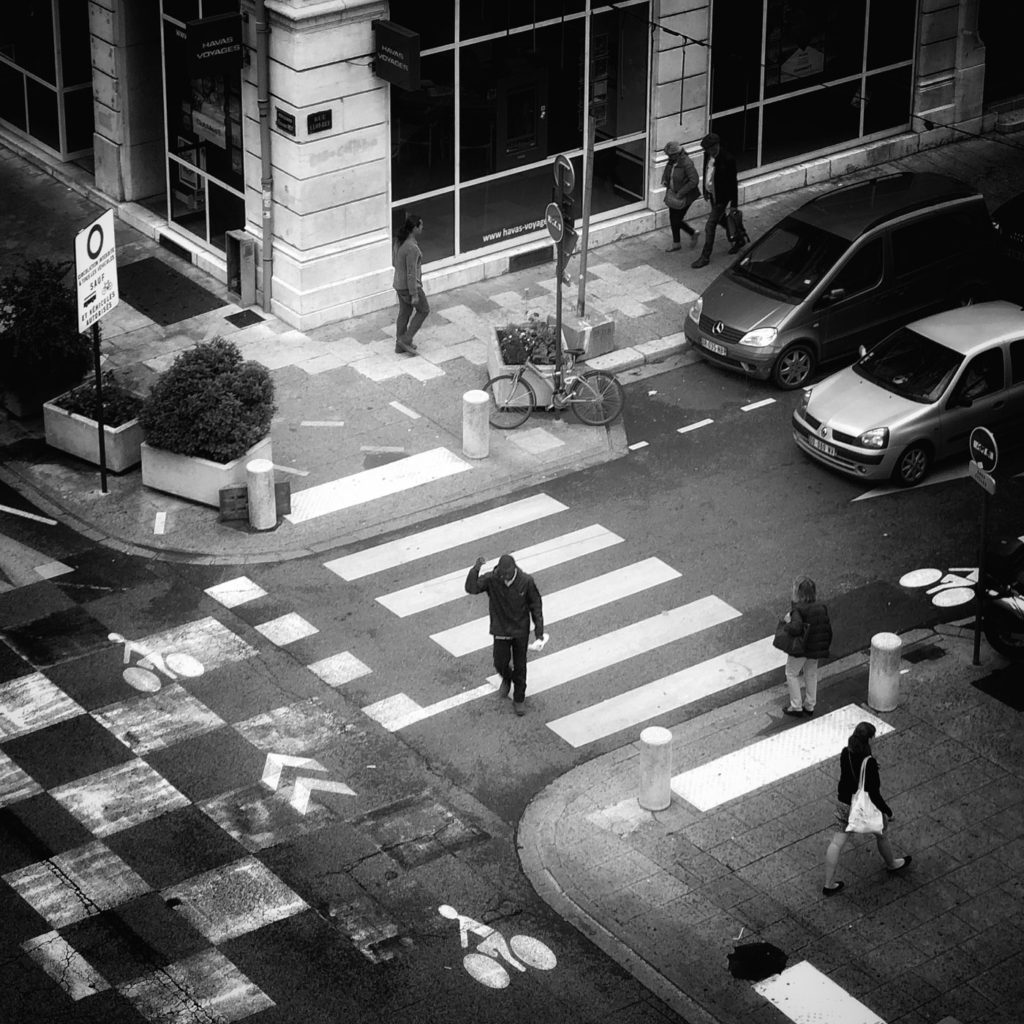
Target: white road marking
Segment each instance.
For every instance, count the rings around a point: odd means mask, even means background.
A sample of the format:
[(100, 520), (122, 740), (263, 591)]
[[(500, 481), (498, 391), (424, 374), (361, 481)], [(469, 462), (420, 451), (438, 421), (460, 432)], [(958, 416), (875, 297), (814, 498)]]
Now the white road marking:
[(567, 510), (567, 506), (544, 494), (538, 494), (521, 500), (357, 552), (325, 563), (325, 568), (350, 581), (392, 568), (535, 521), (555, 513)]
[(393, 401), (388, 404), (398, 411), (412, 419), (417, 419), (421, 418), (420, 414), (408, 407), (397, 401)]
[(51, 561), (34, 567), (35, 572), (41, 579), (52, 579), (73, 572), (73, 568), (59, 561)]
[(5, 512), (49, 525), (57, 525), (57, 521), (52, 519), (14, 508), (4, 505), (0, 505), (0, 512)]
[(714, 420), (709, 418), (707, 418), (676, 429), (681, 434), (688, 432), (713, 424)]
[(913, 488), (908, 489), (894, 484), (886, 483), (855, 497), (850, 501), (859, 501), (913, 490), (923, 487), (965, 478), (968, 474), (968, 468), (966, 464), (942, 467), (932, 472), (920, 483)]
[(876, 727), (876, 738), (894, 732), (893, 727), (862, 707), (849, 705), (820, 717), (811, 719), (671, 778), (672, 791), (699, 810), (706, 811), (814, 765), (838, 756), (858, 722), (867, 721)]
[(639, 450), (648, 446), (650, 444), (646, 441), (640, 441), (629, 445), (628, 448), (631, 451)]
[(165, 511), (160, 511), (155, 514), (154, 525), (154, 534), (161, 535), (165, 533), (166, 521), (166, 517), (167, 515)]
[[(545, 626), (603, 606), (660, 584), (680, 577), (680, 573), (660, 559), (652, 557), (576, 584), (543, 597)], [(459, 657), (491, 646), (492, 639), (488, 631), (490, 617), (486, 615), (455, 627), (433, 634), (429, 637), (454, 656)]]
[(620, 694), (548, 723), (548, 727), (574, 747), (579, 747), (681, 707), (784, 665), (787, 656), (772, 646), (773, 637), (767, 637)]
[[(712, 595), (612, 631), (595, 638), (550, 654), (531, 663), (529, 671), (528, 692), (531, 696), (554, 688), (599, 670), (609, 667), (740, 615), (739, 611)], [(402, 692), (367, 706), (361, 709), (391, 732), (496, 692), (500, 676), (493, 674), (484, 684), (424, 707)]]
[(324, 420), (306, 420), (301, 421), (300, 425), (306, 427), (342, 427), (345, 425), (344, 421)]
[(472, 469), (471, 465), (447, 449), (440, 447), (370, 469), (292, 493), (292, 512), (285, 517), (291, 524), (298, 524), (335, 512), (442, 479)]
[(828, 1024), (886, 1024), (883, 1018), (850, 995), (830, 978), (804, 960), (770, 977), (754, 984), (752, 988), (768, 1000), (794, 1024), (819, 1024), (827, 1020)]
[(314, 759), (306, 757), (271, 752), (267, 754), (261, 782), (266, 785), (274, 792), (278, 789), (283, 768), (287, 766), (317, 771), (326, 771), (327, 769)]
[(256, 599), (266, 596), (266, 591), (246, 576), (240, 576), (205, 589), (206, 594), (229, 609)]
[(255, 626), (255, 629), (273, 643), (279, 646), (284, 646), (318, 633), (318, 629), (297, 613), (289, 613), (274, 619)]
[(293, 795), (290, 804), (301, 814), (305, 814), (308, 809), (311, 794), (314, 790), (339, 793), (352, 796), (357, 794), (347, 785), (340, 782), (302, 777), (298, 777), (296, 781)]
[(72, 1000), (77, 1001), (94, 993), (109, 990), (109, 983), (56, 931), (52, 931), (20, 943), (21, 947), (30, 958), (61, 987)]
[(775, 398), (766, 398), (761, 400), (751, 403), (741, 407), (741, 411), (748, 412), (775, 403)]
[(303, 476), (308, 476), (310, 471), (277, 464), (272, 464), (274, 469), (285, 473), (305, 477)]
[[(534, 573), (622, 542), (622, 538), (599, 525), (594, 525), (512, 552), (518, 564), (525, 572)], [(467, 596), (464, 585), (470, 566), (465, 567), (375, 599), (399, 617), (405, 617)], [(481, 567), (481, 572), (491, 571), (495, 563), (493, 559)]]
[(399, 446), (383, 446), (361, 445), (360, 450), (367, 453), (384, 454), (404, 453), (407, 448)]
[(307, 666), (309, 670), (313, 672), (325, 683), (334, 688), (371, 673), (371, 669), (349, 652), (345, 651), (330, 656)]

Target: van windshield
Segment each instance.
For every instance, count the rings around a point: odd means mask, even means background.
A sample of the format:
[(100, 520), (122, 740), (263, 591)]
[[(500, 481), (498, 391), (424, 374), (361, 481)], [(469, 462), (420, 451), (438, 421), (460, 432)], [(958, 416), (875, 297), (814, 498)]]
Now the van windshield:
[(899, 396), (922, 403), (934, 403), (942, 394), (964, 359), (961, 354), (904, 326), (884, 339), (863, 356), (852, 368), (857, 374)]
[(799, 300), (805, 297), (831, 269), (849, 246), (849, 241), (788, 216), (756, 242), (733, 269), (735, 274), (771, 290)]

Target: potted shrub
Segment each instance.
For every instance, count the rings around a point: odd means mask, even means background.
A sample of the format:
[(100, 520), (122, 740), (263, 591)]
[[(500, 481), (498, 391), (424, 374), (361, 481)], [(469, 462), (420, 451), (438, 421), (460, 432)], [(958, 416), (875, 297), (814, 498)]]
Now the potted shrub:
[(142, 478), (145, 485), (215, 507), (219, 505), (219, 492), (223, 487), (246, 484), (246, 463), (255, 458), (272, 459), (270, 424), (275, 411), (273, 382), (267, 368), (253, 361), (244, 361), (236, 344), (216, 337), (178, 355), (171, 366), (158, 378), (143, 403), (140, 418), (145, 438), (141, 446)]
[[(98, 404), (95, 381), (90, 380), (43, 404), (44, 429), (47, 443), (51, 446), (95, 464), (99, 465), (99, 447), (97, 418)], [(114, 472), (122, 472), (139, 463), (143, 433), (138, 417), (142, 401), (141, 397), (119, 382), (112, 371), (106, 371), (102, 383), (106, 467)]]
[(44, 400), (65, 391), (80, 380), (91, 363), (91, 346), (87, 337), (78, 331), (77, 298), (65, 279), (72, 265), (70, 261), (58, 262), (46, 259), (32, 259), (0, 280), (0, 385), (6, 407), (17, 416), (37, 415)]
[(531, 363), (546, 368), (538, 373), (528, 367), (525, 376), (536, 392), (539, 407), (545, 408), (551, 404), (556, 341), (554, 317), (542, 318), (538, 312), (530, 312), (524, 321), (512, 322), (501, 328), (496, 328), (494, 338), (489, 342), (487, 354), (487, 367), (489, 379), (510, 372), (511, 368), (524, 362), (528, 350), (532, 347)]

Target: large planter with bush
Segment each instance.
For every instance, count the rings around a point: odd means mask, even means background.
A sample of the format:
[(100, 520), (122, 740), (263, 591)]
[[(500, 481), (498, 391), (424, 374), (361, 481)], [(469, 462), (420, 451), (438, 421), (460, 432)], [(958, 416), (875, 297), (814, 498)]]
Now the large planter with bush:
[[(89, 381), (43, 404), (43, 413), (45, 436), (48, 445), (97, 465), (99, 461), (98, 412), (95, 382)], [(103, 378), (103, 411), (106, 467), (113, 472), (120, 473), (139, 463), (143, 434), (138, 415), (142, 402), (141, 398), (122, 385), (108, 371)]]
[(146, 440), (141, 447), (143, 482), (146, 486), (215, 507), (219, 505), (220, 488), (246, 484), (246, 463), (255, 458), (272, 459), (270, 424), (275, 411), (273, 382), (268, 370), (260, 364), (243, 360), (236, 344), (217, 337), (180, 354), (154, 384), (139, 414)]
[(555, 351), (555, 325), (551, 316), (546, 320), (536, 313), (531, 313), (525, 321), (496, 328), (493, 336), (487, 340), (487, 363), (488, 377), (492, 378), (511, 373), (524, 363), (528, 349), (532, 351), (530, 362), (542, 369), (538, 371), (529, 366), (523, 376), (532, 386), (537, 395), (537, 408), (547, 408), (552, 404)]
[(65, 281), (73, 263), (34, 259), (17, 268), (0, 281), (0, 386), (6, 407), (16, 416), (38, 415), (44, 401), (63, 392), (81, 380), (91, 361), (91, 346), (87, 337), (78, 331), (76, 295)]

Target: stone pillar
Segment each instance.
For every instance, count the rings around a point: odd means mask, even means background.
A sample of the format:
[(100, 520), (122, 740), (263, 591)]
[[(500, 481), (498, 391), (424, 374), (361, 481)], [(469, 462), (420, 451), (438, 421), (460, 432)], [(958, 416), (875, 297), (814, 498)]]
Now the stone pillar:
[(277, 524), (273, 463), (267, 459), (255, 459), (247, 463), (246, 470), (248, 496), (249, 518), (250, 525), (257, 530), (266, 530), (274, 528)]
[(489, 455), (489, 415), (490, 397), (485, 391), (476, 389), (465, 392), (463, 396), (463, 454), (469, 458), (482, 459)]
[(894, 710), (898, 705), (902, 642), (898, 635), (888, 632), (883, 632), (874, 635), (871, 640), (868, 689), (868, 706), (876, 711), (885, 712)]
[(651, 811), (667, 810), (671, 802), (671, 751), (672, 735), (670, 731), (662, 727), (653, 726), (644, 729), (640, 735), (640, 761), (641, 773), (639, 803), (642, 808)]

